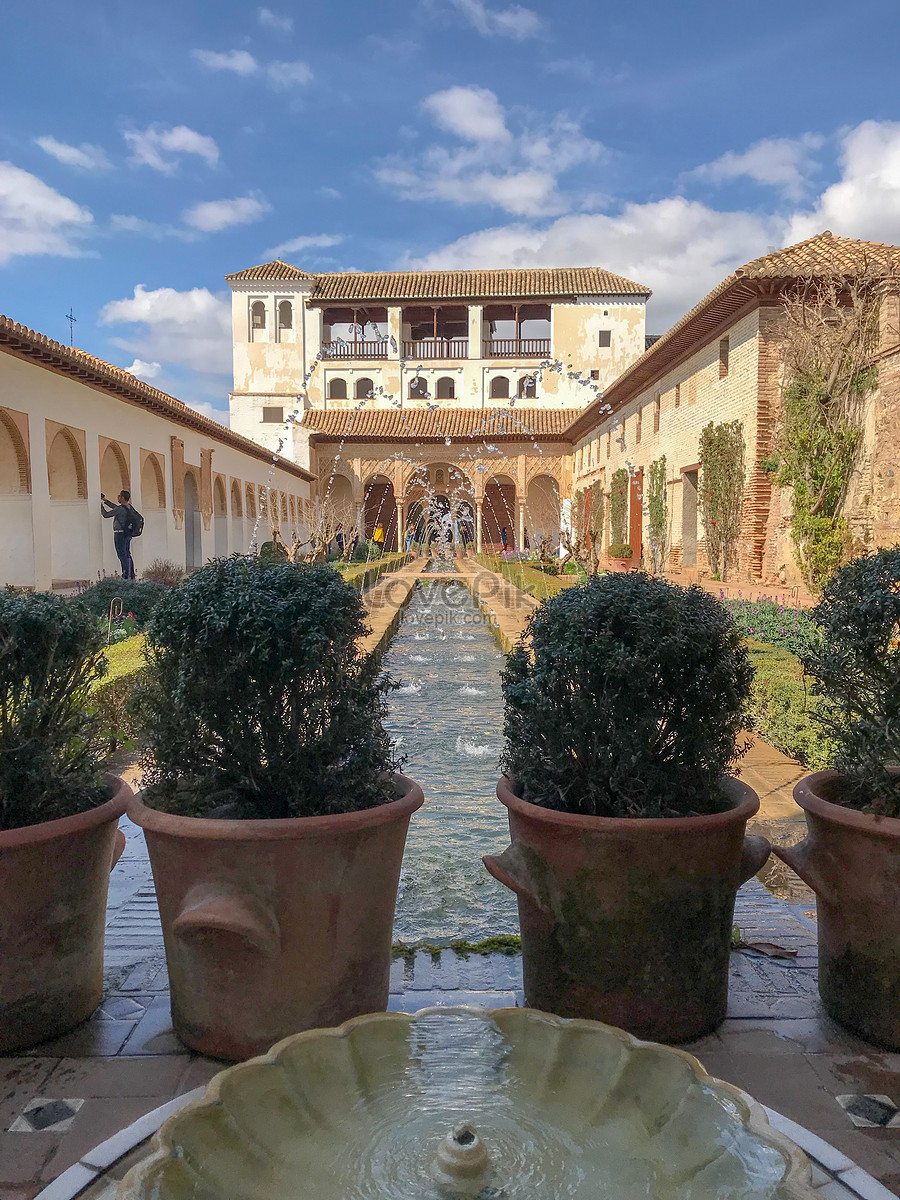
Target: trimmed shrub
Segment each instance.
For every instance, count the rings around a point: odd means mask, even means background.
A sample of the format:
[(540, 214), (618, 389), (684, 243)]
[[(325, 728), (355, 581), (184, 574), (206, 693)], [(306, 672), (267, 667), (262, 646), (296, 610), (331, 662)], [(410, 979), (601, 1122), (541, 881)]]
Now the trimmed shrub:
[(91, 686), (90, 703), (98, 719), (110, 753), (122, 742), (133, 742), (140, 735), (140, 728), (133, 704), (136, 686), (142, 678), (146, 663), (144, 653), (145, 635), (138, 634), (107, 648), (105, 656), (108, 664), (106, 674)]
[(156, 558), (142, 572), (142, 580), (168, 587), (175, 586), (185, 578), (186, 572), (180, 565), (169, 560)]
[(608, 558), (629, 559), (633, 557), (632, 547), (627, 543), (611, 543), (608, 548)]
[(113, 578), (106, 578), (93, 585), (68, 602), (86, 607), (96, 618), (108, 619), (111, 601), (117, 598), (121, 599), (123, 615), (131, 614), (142, 628), (146, 625), (161, 598), (167, 594), (168, 589), (159, 583), (149, 582), (138, 582)]
[(838, 571), (826, 585), (821, 600), (811, 614), (822, 630), (822, 641), (802, 652), (800, 657), (814, 693), (826, 701), (817, 714), (818, 721), (836, 745), (832, 765), (845, 778), (838, 802), (869, 812), (900, 819), (900, 772), (893, 774), (887, 768), (900, 766), (900, 548), (860, 557)]
[(259, 559), (235, 555), (206, 565), (161, 600), (147, 633), (147, 676), (139, 691), (139, 705), (150, 754), (145, 759), (146, 800), (162, 809), (202, 816), (223, 805), (234, 806), (229, 815), (262, 818), (321, 815), (369, 808), (397, 798), (387, 774), (398, 766), (382, 723), (389, 682), (358, 649), (358, 640), (366, 633), (365, 610), (357, 592), (328, 564), (268, 564)]
[(562, 811), (612, 817), (656, 817), (698, 815), (722, 810), (724, 802), (719, 783), (738, 756), (737, 742), (752, 681), (752, 669), (738, 631), (718, 602), (700, 587), (684, 589), (640, 573), (597, 576), (546, 601), (530, 617), (525, 636), (508, 659), (502, 677), (505, 706), (503, 768), (525, 801)]
[(105, 802), (109, 796), (99, 774), (102, 742), (98, 721), (86, 711), (90, 686), (104, 674), (103, 638), (97, 621), (86, 608), (46, 593), (28, 593), (9, 590), (0, 592), (0, 829), (12, 829), (72, 815)]

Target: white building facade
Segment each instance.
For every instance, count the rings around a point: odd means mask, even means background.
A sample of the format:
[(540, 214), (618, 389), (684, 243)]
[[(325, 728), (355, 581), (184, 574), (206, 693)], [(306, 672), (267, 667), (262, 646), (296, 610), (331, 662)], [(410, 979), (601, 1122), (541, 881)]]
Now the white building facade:
[[(310, 274), (278, 260), (226, 276), (233, 298), (234, 388), (230, 400), (231, 428), (274, 449), (284, 436), (284, 422), (295, 409), (334, 409), (439, 407), (474, 409), (515, 405), (524, 408), (582, 409), (644, 352), (647, 287), (598, 268)], [(305, 465), (302, 445), (287, 436), (285, 450)]]
[(273, 524), (289, 544), (295, 533), (303, 541), (316, 520), (310, 474), (290, 461), (273, 465), (271, 453), (125, 372), (81, 351), (60, 344), (0, 316), (0, 584), (59, 590), (119, 573), (110, 520), (101, 517), (101, 492), (113, 499), (124, 488), (146, 520), (142, 536), (134, 540), (132, 550), (138, 575), (154, 558), (166, 559), (190, 570), (211, 558), (247, 549), (255, 532), (260, 542), (269, 539)]

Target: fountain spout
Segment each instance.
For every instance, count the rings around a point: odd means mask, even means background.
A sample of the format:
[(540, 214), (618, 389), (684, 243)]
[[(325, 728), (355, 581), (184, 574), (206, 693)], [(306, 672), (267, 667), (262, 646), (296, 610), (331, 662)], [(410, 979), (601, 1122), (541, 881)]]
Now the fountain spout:
[(490, 1157), (474, 1126), (469, 1123), (464, 1123), (451, 1130), (439, 1145), (436, 1158), (436, 1169), (440, 1181), (453, 1197), (477, 1196), (484, 1186), (484, 1177), (490, 1167)]

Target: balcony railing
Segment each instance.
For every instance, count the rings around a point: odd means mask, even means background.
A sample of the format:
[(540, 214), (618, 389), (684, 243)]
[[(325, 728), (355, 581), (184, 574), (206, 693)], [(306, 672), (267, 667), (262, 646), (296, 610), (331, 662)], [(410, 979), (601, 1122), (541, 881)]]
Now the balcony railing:
[(468, 357), (468, 339), (439, 339), (404, 340), (403, 345), (404, 359), (459, 359)]
[(389, 344), (388, 340), (381, 341), (371, 340), (340, 340), (336, 341), (323, 341), (322, 350), (329, 359), (387, 359)]
[(487, 339), (483, 341), (483, 358), (539, 358), (548, 357), (550, 353), (551, 342), (549, 338), (514, 339)]

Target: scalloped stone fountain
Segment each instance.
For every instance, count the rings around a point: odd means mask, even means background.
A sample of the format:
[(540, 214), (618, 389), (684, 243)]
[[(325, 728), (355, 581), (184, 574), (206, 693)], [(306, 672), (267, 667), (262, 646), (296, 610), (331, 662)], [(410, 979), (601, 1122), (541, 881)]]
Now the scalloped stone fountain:
[(283, 1040), (265, 1056), (225, 1070), (212, 1080), (205, 1095), (169, 1119), (156, 1137), (152, 1155), (125, 1176), (117, 1200), (542, 1200), (797, 1200), (811, 1196), (808, 1162), (796, 1146), (770, 1127), (762, 1107), (735, 1087), (709, 1077), (694, 1057), (673, 1048), (638, 1041), (622, 1031), (590, 1021), (566, 1020), (526, 1009), (441, 1008), (415, 1014), (381, 1013), (357, 1018), (335, 1029), (309, 1031)]

